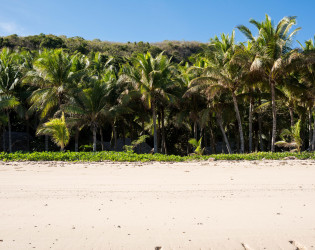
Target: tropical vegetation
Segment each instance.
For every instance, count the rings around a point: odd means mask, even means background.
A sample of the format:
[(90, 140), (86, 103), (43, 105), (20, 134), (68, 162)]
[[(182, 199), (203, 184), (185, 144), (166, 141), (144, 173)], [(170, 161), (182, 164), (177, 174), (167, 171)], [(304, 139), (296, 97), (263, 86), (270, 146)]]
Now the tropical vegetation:
[[(296, 25), (296, 16), (285, 17), (276, 24), (267, 14), (263, 21), (249, 20), (254, 29), (241, 24), (229, 34), (221, 34), (212, 38), (207, 44), (192, 42), (167, 42), (152, 44), (140, 42), (123, 44), (103, 42), (98, 40), (88, 41), (78, 37), (70, 38), (41, 34), (37, 36), (21, 37), (14, 35), (0, 38), (0, 120), (2, 159), (10, 159), (18, 155), (25, 159), (35, 158), (42, 159), (66, 159), (70, 160), (111, 159), (149, 160), (154, 159), (186, 159), (177, 157), (189, 155), (195, 159), (211, 154), (218, 158), (218, 153), (238, 153), (236, 159), (260, 158), (262, 154), (255, 157), (248, 153), (261, 151), (282, 152), (295, 148), (299, 151), (315, 151), (315, 112), (314, 108), (315, 90), (315, 39), (295, 43), (295, 34), (301, 30)], [(136, 155), (133, 151), (145, 143), (157, 156)], [(43, 153), (27, 156), (21, 153), (7, 154), (16, 151), (58, 151), (76, 151), (61, 153)], [(245, 35), (246, 40), (236, 43), (235, 32)], [(104, 151), (93, 156), (85, 152), (81, 156), (74, 152), (90, 151)], [(119, 153), (105, 151), (121, 151), (125, 149), (129, 152)], [(302, 156), (313, 157), (312, 153)], [(139, 142), (136, 146), (130, 142)]]

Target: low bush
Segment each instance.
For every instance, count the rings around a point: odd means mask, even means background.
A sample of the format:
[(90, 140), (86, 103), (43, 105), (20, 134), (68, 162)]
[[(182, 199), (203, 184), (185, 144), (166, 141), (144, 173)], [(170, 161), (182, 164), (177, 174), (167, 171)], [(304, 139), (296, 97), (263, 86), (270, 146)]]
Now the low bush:
[(34, 152), (30, 153), (24, 152), (7, 153), (3, 152), (0, 153), (0, 161), (69, 161), (73, 162), (78, 161), (110, 161), (133, 162), (138, 161), (145, 162), (150, 161), (177, 162), (197, 160), (207, 160), (210, 158), (217, 160), (263, 160), (261, 159), (279, 160), (292, 156), (298, 159), (315, 159), (315, 153), (313, 152), (290, 153), (290, 152), (273, 153), (269, 152), (262, 152), (246, 154), (227, 154), (205, 155), (178, 156), (176, 155), (150, 154), (138, 154), (131, 152), (124, 152), (104, 151), (93, 153), (95, 152), (72, 152), (68, 151), (66, 152)]

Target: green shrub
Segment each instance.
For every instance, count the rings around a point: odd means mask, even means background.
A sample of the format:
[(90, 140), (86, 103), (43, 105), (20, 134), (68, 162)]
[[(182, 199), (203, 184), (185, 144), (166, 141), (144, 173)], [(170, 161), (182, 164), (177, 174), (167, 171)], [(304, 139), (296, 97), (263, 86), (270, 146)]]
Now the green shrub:
[(144, 162), (149, 161), (178, 162), (196, 160), (207, 160), (212, 157), (216, 160), (263, 160), (261, 159), (280, 160), (291, 155), (299, 159), (315, 159), (315, 153), (311, 152), (292, 153), (290, 152), (273, 153), (269, 152), (262, 152), (246, 154), (227, 154), (205, 155), (198, 155), (184, 156), (156, 154), (138, 154), (131, 152), (118, 152), (112, 151), (90, 152), (34, 152), (30, 153), (20, 152), (10, 153), (0, 152), (0, 161), (73, 161), (71, 162), (80, 161), (105, 161), (136, 162), (134, 161)]

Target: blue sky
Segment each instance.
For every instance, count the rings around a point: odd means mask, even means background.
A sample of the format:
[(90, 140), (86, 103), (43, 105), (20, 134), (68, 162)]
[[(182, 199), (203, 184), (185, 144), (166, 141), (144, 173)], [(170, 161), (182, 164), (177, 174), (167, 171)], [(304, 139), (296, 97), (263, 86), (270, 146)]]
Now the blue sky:
[[(210, 38), (223, 32), (230, 33), (235, 26), (241, 24), (249, 25), (248, 21), (251, 17), (260, 21), (264, 19), (265, 13), (269, 14), (276, 23), (283, 17), (291, 15), (297, 16), (298, 26), (303, 27), (296, 37), (300, 42), (315, 36), (315, 0), (302, 0), (298, 1), (288, 0), (219, 0), (215, 1), (211, 0), (134, 0), (95, 0), (85, 1), (79, 0), (75, 1), (63, 0), (0, 0), (0, 37), (15, 33), (22, 36), (42, 33), (49, 34), (72, 36), (80, 36), (86, 39), (98, 38), (102, 40), (122, 42), (135, 41), (156, 42), (166, 40), (181, 40), (207, 42)], [(239, 42), (246, 39), (236, 31), (236, 37)]]

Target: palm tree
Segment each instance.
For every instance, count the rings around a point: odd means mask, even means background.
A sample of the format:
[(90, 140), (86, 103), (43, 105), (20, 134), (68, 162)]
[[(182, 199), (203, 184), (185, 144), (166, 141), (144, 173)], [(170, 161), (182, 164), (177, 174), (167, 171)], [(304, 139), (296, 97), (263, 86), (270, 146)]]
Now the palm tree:
[[(297, 120), (299, 121), (294, 125), (291, 128), (291, 130), (285, 129), (282, 131), (280, 135), (282, 139), (282, 141), (280, 141), (276, 142), (276, 145), (280, 147), (291, 148), (296, 148), (296, 149), (300, 154), (302, 144), (302, 140), (300, 136), (301, 126), (301, 120)], [(290, 141), (288, 142), (285, 137), (289, 137)]]
[(195, 62), (191, 66), (187, 63), (183, 65), (178, 66), (179, 75), (177, 78), (185, 92), (182, 99), (180, 104), (182, 107), (179, 113), (179, 117), (183, 115), (188, 116), (193, 123), (193, 128), (192, 128), (195, 140), (198, 140), (198, 122), (200, 126), (200, 112), (206, 107), (206, 103), (205, 98), (202, 94), (201, 96), (199, 91), (195, 91), (192, 84), (194, 79), (201, 76), (203, 71), (208, 65), (207, 61), (204, 57), (198, 56)]
[(313, 131), (313, 135), (311, 135), (311, 131), (312, 127), (311, 122), (313, 110), (314, 103), (315, 89), (315, 65), (314, 61), (315, 57), (315, 35), (313, 39), (306, 40), (304, 45), (300, 44), (302, 48), (303, 52), (302, 51), (303, 57), (303, 63), (301, 63), (302, 67), (299, 71), (301, 78), (301, 80), (305, 85), (308, 90), (308, 91), (305, 92), (306, 96), (305, 95), (309, 109), (309, 133), (310, 137), (309, 141), (310, 141), (309, 145), (310, 149), (314, 151), (315, 149), (315, 120), (314, 118)]
[(31, 105), (31, 109), (36, 110), (40, 110), (40, 115), (42, 119), (46, 117), (52, 111), (54, 114), (62, 104), (64, 104), (71, 94), (71, 90), (77, 87), (77, 83), (81, 78), (84, 73), (84, 69), (74, 71), (73, 62), (77, 57), (77, 55), (71, 56), (60, 49), (55, 50), (46, 50), (40, 54), (39, 58), (34, 63), (34, 70), (28, 72), (24, 80), (25, 83), (38, 87), (38, 89), (33, 92), (30, 98)]
[(291, 33), (291, 29), (296, 23), (296, 17), (293, 16), (285, 17), (275, 26), (268, 15), (266, 15), (265, 20), (261, 22), (251, 19), (248, 21), (257, 28), (259, 37), (255, 38), (249, 28), (243, 25), (236, 26), (254, 45), (256, 53), (256, 57), (252, 64), (251, 69), (252, 70), (263, 74), (263, 77), (267, 79), (269, 83), (271, 91), (272, 111), (272, 130), (271, 151), (275, 152), (276, 128), (277, 123), (276, 120), (276, 99), (275, 88), (278, 78), (283, 67), (283, 59), (290, 50), (291, 42), (294, 36), (301, 28), (296, 28)]
[(18, 55), (11, 52), (8, 48), (3, 48), (0, 54), (0, 109), (5, 110), (7, 114), (7, 120), (9, 136), (9, 152), (12, 152), (11, 126), (10, 117), (10, 109), (17, 107), (20, 103), (17, 97), (16, 90), (20, 81), (21, 76), (21, 72), (18, 63)]
[[(82, 67), (82, 63), (79, 59), (83, 56), (80, 54), (76, 54), (72, 56), (66, 53), (61, 49), (54, 50), (44, 50), (35, 61), (33, 66), (33, 70), (28, 71), (23, 80), (23, 82), (37, 88), (37, 89), (33, 91), (29, 99), (31, 106), (29, 110), (30, 113), (39, 112), (41, 120), (45, 120), (50, 116), (57, 112), (61, 105), (65, 103), (69, 98), (86, 72), (86, 67)], [(45, 150), (48, 151), (48, 136), (45, 134)]]
[(76, 125), (80, 124), (81, 126), (86, 125), (90, 127), (92, 131), (93, 135), (93, 151), (96, 152), (97, 133), (97, 129), (100, 125), (101, 119), (110, 111), (109, 100), (108, 102), (109, 85), (101, 81), (95, 81), (91, 87), (92, 88), (85, 89), (81, 91), (77, 94), (72, 97), (66, 105), (62, 105), (62, 109), (65, 113), (70, 115), (69, 122)]
[(52, 137), (52, 139), (56, 145), (60, 146), (60, 151), (64, 151), (64, 147), (69, 143), (69, 131), (66, 124), (64, 114), (62, 114), (61, 118), (50, 119), (49, 121), (45, 123), (37, 129), (37, 135), (48, 135)]
[(244, 67), (234, 62), (233, 60), (236, 53), (237, 46), (235, 44), (234, 39), (235, 35), (233, 31), (231, 36), (225, 34), (221, 34), (221, 40), (217, 37), (211, 40), (210, 47), (211, 51), (209, 57), (209, 66), (205, 68), (202, 76), (196, 78), (192, 81), (194, 86), (199, 85), (210, 99), (216, 95), (221, 94), (224, 92), (227, 92), (231, 94), (238, 124), (241, 145), (240, 150), (241, 153), (244, 153), (244, 138), (242, 124), (237, 97), (237, 92), (242, 84), (243, 84), (246, 71)]
[(171, 73), (170, 69), (171, 65), (170, 61), (167, 57), (163, 55), (163, 52), (154, 58), (149, 52), (146, 54), (138, 54), (133, 63), (134, 66), (125, 67), (122, 75), (121, 76), (122, 80), (129, 82), (134, 86), (134, 88), (140, 92), (142, 96), (142, 99), (146, 105), (152, 112), (154, 132), (154, 153), (158, 153), (157, 134), (156, 118), (157, 110), (157, 104), (158, 100), (162, 97), (168, 100), (172, 97), (167, 91), (173, 84), (170, 77)]
[(101, 79), (105, 71), (113, 71), (114, 69), (114, 68), (111, 64), (111, 63), (113, 60), (113, 58), (112, 57), (108, 58), (104, 55), (98, 52), (94, 53), (91, 54), (90, 59), (90, 73), (91, 75), (96, 77), (99, 81)]

